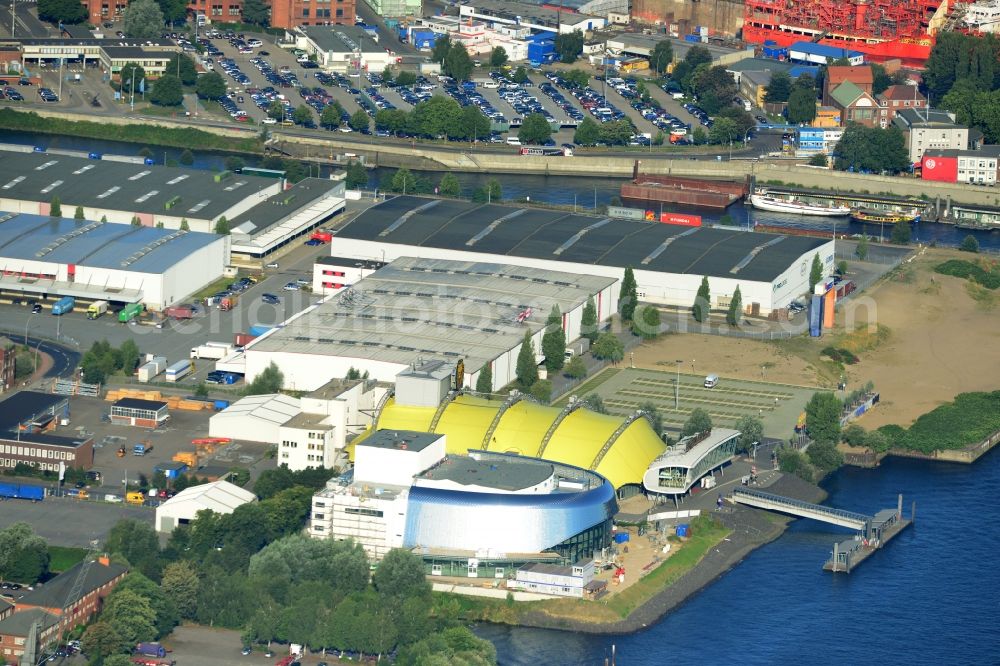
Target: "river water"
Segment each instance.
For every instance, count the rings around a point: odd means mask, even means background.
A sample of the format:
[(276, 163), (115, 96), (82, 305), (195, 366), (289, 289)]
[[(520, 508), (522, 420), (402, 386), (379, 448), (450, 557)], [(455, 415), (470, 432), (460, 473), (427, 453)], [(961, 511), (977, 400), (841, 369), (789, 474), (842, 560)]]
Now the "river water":
[[(603, 664), (613, 645), (622, 666), (658, 666), (669, 663), (764, 664), (860, 663), (913, 665), (1000, 664), (1000, 626), (995, 617), (1000, 608), (1000, 504), (995, 500), (1000, 484), (1000, 453), (994, 451), (972, 466), (889, 458), (876, 470), (843, 468), (826, 481), (830, 505), (867, 513), (895, 506), (897, 493), (904, 492), (907, 513), (912, 499), (917, 501), (917, 523), (848, 576), (821, 571), (834, 542), (847, 537), (838, 528), (803, 520), (793, 523), (781, 538), (750, 554), (743, 562), (649, 629), (627, 636), (591, 636), (573, 633), (497, 626), (479, 626), (476, 631), (496, 644), (502, 666), (578, 666)], [(498, 175), (506, 197), (589, 207), (608, 203), (618, 192), (620, 179)], [(0, 132), (0, 142), (132, 155), (138, 153), (136, 145), (77, 138)], [(819, 226), (799, 217), (763, 212), (736, 204), (728, 211), (740, 225), (756, 222), (797, 226)], [(917, 241), (954, 246), (970, 232), (925, 222), (913, 227)], [(225, 155), (197, 153), (196, 168), (222, 169)], [(1000, 233), (972, 232), (983, 247), (1000, 249)], [(467, 193), (484, 183), (487, 176), (456, 173)], [(156, 149), (157, 161), (177, 160), (180, 149)], [(852, 225), (844, 232), (878, 234), (878, 229)], [(392, 171), (379, 169), (372, 172), (372, 185)], [(819, 222), (833, 232), (832, 222)], [(426, 173), (435, 182), (441, 175)]]
[[(579, 207), (583, 211), (591, 211), (597, 206), (610, 204), (612, 197), (617, 196), (623, 179), (613, 178), (505, 174), (492, 176), (482, 174), (456, 173), (464, 194), (468, 195), (494, 177), (502, 184), (503, 198), (519, 200), (527, 198), (533, 201)], [(818, 229), (847, 235), (865, 233), (876, 238), (883, 233), (887, 240), (891, 226), (865, 225), (840, 219), (836, 221), (755, 210), (748, 206), (737, 204), (725, 211), (742, 227), (755, 223)], [(112, 154), (136, 155), (141, 147), (136, 144), (71, 137), (0, 131), (0, 142)], [(983, 249), (1000, 251), (1000, 231), (973, 231), (956, 229), (952, 226), (925, 222), (913, 225), (913, 242), (932, 243), (945, 246), (958, 246), (967, 235), (974, 235)], [(193, 167), (208, 169), (222, 169), (226, 156), (218, 153), (197, 152)], [(182, 149), (151, 148), (158, 163), (178, 160)], [(673, 212), (693, 212), (701, 214), (706, 222), (717, 222), (722, 213), (701, 211), (677, 206), (664, 206), (663, 210)], [(379, 168), (370, 172), (369, 187), (373, 189), (394, 173), (395, 169)], [(442, 174), (438, 172), (416, 172), (436, 184)], [(252, 156), (243, 156), (251, 167), (260, 161)], [(322, 173), (326, 175), (330, 169), (324, 166)]]
[(479, 626), (476, 633), (496, 643), (501, 666), (599, 666), (615, 644), (617, 664), (624, 666), (658, 666), (668, 664), (896, 664), (905, 665), (1000, 664), (1000, 628), (995, 617), (1000, 608), (1000, 574), (996, 566), (1000, 549), (1000, 505), (995, 501), (1000, 482), (1000, 453), (994, 451), (972, 466), (889, 458), (876, 471), (844, 467), (824, 484), (830, 495), (825, 504), (870, 514), (881, 508), (895, 507), (897, 493), (904, 492), (904, 512), (908, 515), (911, 500), (917, 501), (917, 523), (848, 575), (823, 572), (822, 567), (836, 541), (844, 539), (846, 532), (814, 521), (796, 520), (782, 537), (754, 552), (714, 583), (647, 630), (627, 636), (589, 636), (575, 633), (494, 626)]

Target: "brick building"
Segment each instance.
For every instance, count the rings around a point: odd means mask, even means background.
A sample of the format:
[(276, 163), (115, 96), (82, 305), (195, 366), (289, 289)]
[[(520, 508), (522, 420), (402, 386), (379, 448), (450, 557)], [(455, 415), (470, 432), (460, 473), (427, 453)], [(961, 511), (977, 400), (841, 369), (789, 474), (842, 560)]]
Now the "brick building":
[[(356, 0), (264, 0), (271, 8), (270, 26), (287, 29), (304, 25), (327, 25), (331, 24), (354, 25), (356, 14)], [(204, 15), (209, 23), (237, 23), (242, 21), (243, 0), (194, 0), (187, 5), (188, 11), (195, 15)], [(91, 23), (99, 24), (104, 21), (121, 19), (124, 11), (128, 4), (127, 0), (81, 0), (87, 8)]]
[(832, 105), (840, 111), (841, 123), (843, 127), (852, 122), (873, 128), (878, 122), (878, 103), (872, 95), (851, 81), (845, 81), (832, 90), (830, 94)]
[(111, 422), (117, 425), (135, 426), (155, 429), (164, 423), (169, 417), (167, 402), (152, 400), (146, 400), (134, 398), (121, 398), (112, 404), (110, 411)]
[(897, 112), (907, 108), (927, 108), (927, 99), (918, 91), (917, 86), (905, 85), (892, 85), (881, 93), (875, 96), (879, 107), (878, 123), (880, 127), (885, 128), (894, 121)]
[(6, 338), (0, 338), (0, 394), (13, 389), (15, 385), (15, 367), (16, 347)]
[(90, 565), (83, 580), (82, 590), (78, 599), (69, 599), (70, 595), (84, 562), (79, 563), (46, 583), (37, 586), (14, 603), (13, 613), (0, 607), (0, 655), (6, 664), (17, 663), (26, 649), (26, 642), (32, 626), (37, 622), (42, 627), (38, 637), (40, 650), (57, 641), (63, 631), (68, 631), (78, 625), (84, 624), (100, 610), (103, 600), (128, 572), (123, 565), (111, 563), (107, 557), (100, 557)]
[(870, 65), (860, 66), (829, 66), (824, 81), (822, 100), (822, 105), (833, 105), (832, 92), (845, 82), (851, 82), (868, 95), (872, 95), (873, 85), (873, 75)]
[(72, 467), (87, 469), (93, 468), (94, 454), (92, 437), (78, 438), (56, 436), (42, 433), (23, 433), (19, 436), (8, 434), (0, 436), (0, 470), (14, 468), (19, 462), (44, 471), (58, 471), (62, 462), (68, 468)]

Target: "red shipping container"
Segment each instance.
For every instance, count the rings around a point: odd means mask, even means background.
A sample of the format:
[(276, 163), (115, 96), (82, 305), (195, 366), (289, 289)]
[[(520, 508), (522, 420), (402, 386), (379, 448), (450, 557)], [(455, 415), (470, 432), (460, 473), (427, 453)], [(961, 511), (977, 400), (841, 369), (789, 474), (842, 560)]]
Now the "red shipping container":
[(311, 236), (311, 240), (319, 240), (328, 243), (332, 242), (333, 233), (321, 231), (315, 231)]
[(250, 341), (254, 340), (256, 336), (254, 336), (248, 333), (236, 333), (234, 336), (234, 346), (239, 347), (243, 347), (247, 345)]
[(933, 156), (923, 155), (921, 162), (921, 179), (953, 183), (957, 182), (958, 164), (958, 158), (947, 156)]
[(664, 212), (660, 214), (660, 222), (662, 223), (685, 226), (698, 227), (702, 225), (702, 219), (700, 215), (696, 215)]

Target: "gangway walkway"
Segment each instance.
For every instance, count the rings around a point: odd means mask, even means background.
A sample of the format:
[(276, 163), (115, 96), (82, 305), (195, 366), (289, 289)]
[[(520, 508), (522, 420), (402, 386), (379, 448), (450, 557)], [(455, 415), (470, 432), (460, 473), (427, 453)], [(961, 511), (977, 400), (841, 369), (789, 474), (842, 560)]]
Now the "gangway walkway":
[(872, 517), (863, 514), (810, 503), (782, 496), (742, 487), (735, 487), (732, 493), (732, 500), (737, 503), (753, 507), (789, 514), (800, 517), (813, 519), (847, 528), (855, 529), (867, 533), (871, 525)]

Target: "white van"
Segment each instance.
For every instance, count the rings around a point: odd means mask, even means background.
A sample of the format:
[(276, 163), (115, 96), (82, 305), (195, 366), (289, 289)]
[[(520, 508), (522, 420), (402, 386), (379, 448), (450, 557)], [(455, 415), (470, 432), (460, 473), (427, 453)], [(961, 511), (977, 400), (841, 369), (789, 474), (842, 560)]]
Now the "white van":
[(517, 137), (507, 137), (506, 141), (507, 145), (514, 146), (521, 146), (521, 140)]
[(709, 374), (711, 375), (706, 376), (704, 383), (704, 388), (714, 388), (717, 384), (719, 380), (718, 376), (714, 374)]

